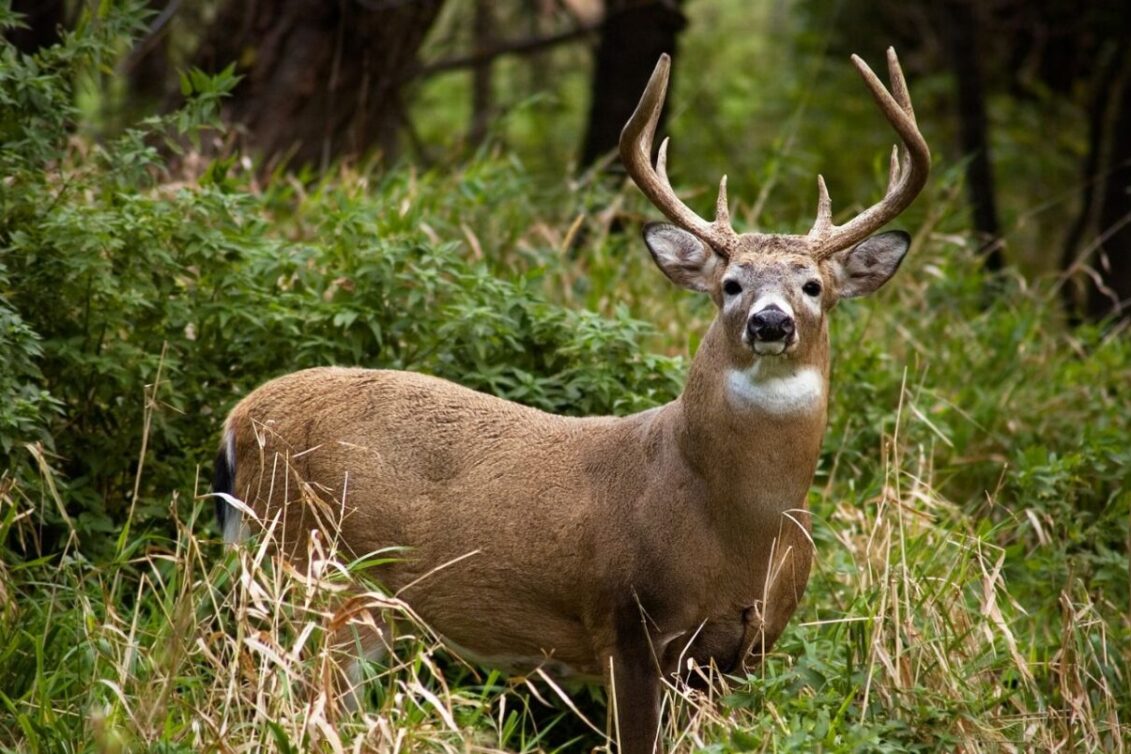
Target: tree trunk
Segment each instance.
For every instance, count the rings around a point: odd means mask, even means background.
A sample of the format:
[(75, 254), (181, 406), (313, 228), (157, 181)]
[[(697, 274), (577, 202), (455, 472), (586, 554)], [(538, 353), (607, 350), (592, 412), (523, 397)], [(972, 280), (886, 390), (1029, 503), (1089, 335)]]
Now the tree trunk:
[(580, 167), (587, 167), (617, 148), (621, 129), (632, 113), (661, 53), (667, 52), (675, 59), (678, 35), (686, 25), (686, 18), (680, 8), (682, 0), (643, 2), (639, 0), (608, 0), (606, 15), (596, 53), (587, 130), (580, 162)]
[(43, 47), (49, 46), (59, 41), (59, 32), (65, 21), (65, 0), (13, 0), (11, 10), (24, 16), (25, 28), (8, 29), (5, 33), (5, 37), (14, 47), (22, 52), (30, 54)]
[(986, 269), (992, 272), (1000, 271), (1004, 265), (995, 195), (995, 184), (990, 153), (983, 82), (978, 60), (979, 51), (978, 22), (969, 0), (945, 0), (940, 7), (942, 18), (941, 24), (956, 85), (958, 105), (960, 149), (966, 158), (966, 186), (974, 228), (980, 239), (980, 249)]
[[(467, 142), (472, 147), (477, 147), (483, 142), (487, 135), (491, 117), (492, 95), (492, 59), (485, 58), (472, 68), (472, 108)], [(492, 47), (494, 32), (494, 24), (491, 9), (491, 0), (475, 0), (473, 27), (474, 46), (476, 53), (484, 52)]]
[(1099, 213), (1099, 246), (1092, 266), (1096, 274), (1088, 288), (1087, 314), (1093, 321), (1112, 316), (1131, 322), (1131, 65), (1125, 64), (1120, 83), (1110, 94), (1117, 99), (1108, 135), (1110, 147), (1108, 170), (1096, 179), (1102, 182), (1097, 192), (1101, 203)]
[(130, 105), (140, 113), (160, 108), (177, 88), (171, 80), (168, 47), (170, 22), (179, 14), (184, 18), (185, 13), (177, 1), (163, 7), (158, 6), (159, 0), (147, 0), (148, 9), (153, 15), (147, 32), (136, 41), (132, 50), (118, 65), (118, 73), (128, 79), (128, 94)]
[(375, 146), (386, 158), (397, 154), (397, 136), (404, 119), (403, 89), (416, 62), (418, 51), (444, 0), (416, 0), (412, 2), (382, 2), (378, 0), (225, 0), (196, 53), (195, 64), (214, 73), (234, 61), (243, 78), (225, 109), (225, 119), (244, 128), (247, 145), (264, 159), (265, 167), (284, 160), (294, 166), (311, 165), (323, 170), (333, 158), (356, 158)]
[[(1103, 188), (1102, 179), (1108, 146), (1111, 115), (1111, 93), (1119, 89), (1118, 83), (1125, 65), (1126, 49), (1119, 44), (1099, 55), (1098, 71), (1092, 86), (1093, 90), (1087, 110), (1088, 130), (1088, 148), (1083, 161), (1081, 176), (1081, 208), (1065, 236), (1060, 268), (1070, 274), (1074, 272), (1084, 239), (1098, 227), (1100, 206), (1099, 193)], [(1076, 326), (1082, 322), (1088, 292), (1081, 276), (1072, 276), (1062, 288), (1063, 300), (1070, 324)]]

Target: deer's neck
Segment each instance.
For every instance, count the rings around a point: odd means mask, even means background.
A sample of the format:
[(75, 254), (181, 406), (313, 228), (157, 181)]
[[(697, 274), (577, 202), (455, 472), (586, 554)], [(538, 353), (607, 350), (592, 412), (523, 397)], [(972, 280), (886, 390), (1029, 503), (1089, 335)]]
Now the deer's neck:
[(779, 514), (784, 510), (803, 506), (815, 469), (826, 424), (828, 393), (828, 338), (825, 332), (790, 358), (751, 358), (748, 363), (735, 366), (736, 355), (732, 353), (718, 322), (710, 329), (694, 359), (683, 395), (677, 402), (676, 431), (681, 456), (695, 474), (705, 480), (709, 498), (706, 502), (723, 520), (738, 526), (749, 525), (751, 517)]

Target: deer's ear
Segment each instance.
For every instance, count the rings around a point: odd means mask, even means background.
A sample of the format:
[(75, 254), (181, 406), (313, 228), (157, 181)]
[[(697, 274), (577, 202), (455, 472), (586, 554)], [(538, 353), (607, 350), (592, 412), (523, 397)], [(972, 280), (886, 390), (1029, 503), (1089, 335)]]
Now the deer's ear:
[(836, 253), (830, 260), (830, 269), (837, 283), (838, 297), (845, 298), (863, 296), (876, 291), (892, 277), (899, 267), (909, 247), (910, 235), (902, 231), (892, 231), (875, 235), (848, 249)]
[(643, 229), (644, 239), (656, 263), (669, 279), (682, 287), (696, 291), (709, 292), (714, 281), (717, 267), (721, 259), (709, 246), (690, 233), (668, 223), (648, 223)]

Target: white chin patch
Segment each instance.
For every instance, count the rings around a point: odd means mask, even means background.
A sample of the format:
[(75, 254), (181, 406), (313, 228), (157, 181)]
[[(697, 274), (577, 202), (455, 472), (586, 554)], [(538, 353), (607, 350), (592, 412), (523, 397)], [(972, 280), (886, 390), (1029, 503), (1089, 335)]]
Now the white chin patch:
[(753, 350), (760, 355), (781, 355), (787, 350), (787, 343), (783, 341), (768, 342), (760, 341), (754, 341)]
[(785, 370), (764, 368), (765, 362), (758, 361), (750, 368), (728, 370), (726, 387), (728, 398), (735, 407), (744, 410), (757, 409), (773, 415), (785, 415), (809, 413), (824, 406), (824, 381), (820, 372), (812, 367)]

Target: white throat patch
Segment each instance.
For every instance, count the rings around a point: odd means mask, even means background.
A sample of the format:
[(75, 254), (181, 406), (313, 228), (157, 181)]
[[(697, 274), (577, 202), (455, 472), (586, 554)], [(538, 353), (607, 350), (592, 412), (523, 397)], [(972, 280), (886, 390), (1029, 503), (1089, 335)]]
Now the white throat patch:
[(790, 370), (767, 368), (761, 360), (746, 370), (732, 369), (727, 372), (726, 381), (727, 396), (732, 405), (741, 410), (758, 409), (773, 415), (787, 415), (811, 412), (821, 407), (824, 396), (824, 382), (821, 374), (816, 368), (806, 367)]

